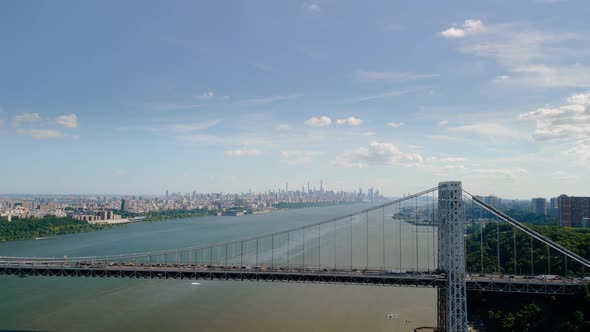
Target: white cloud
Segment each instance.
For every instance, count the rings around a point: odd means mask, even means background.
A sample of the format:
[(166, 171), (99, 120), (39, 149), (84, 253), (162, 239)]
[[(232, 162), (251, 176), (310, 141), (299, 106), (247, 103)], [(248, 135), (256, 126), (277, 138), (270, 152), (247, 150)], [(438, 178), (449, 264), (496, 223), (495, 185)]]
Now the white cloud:
[(371, 165), (389, 165), (410, 166), (414, 166), (423, 162), (423, 157), (419, 154), (402, 152), (397, 146), (392, 143), (373, 141), (368, 148), (358, 148), (360, 149), (345, 152), (332, 161), (332, 165), (336, 167), (353, 168), (365, 168)]
[(349, 117), (345, 119), (340, 119), (336, 120), (336, 123), (340, 125), (357, 126), (361, 125), (363, 124), (363, 120), (353, 117)]
[(511, 138), (522, 139), (526, 136), (514, 129), (510, 128), (498, 123), (490, 122), (482, 122), (480, 123), (475, 123), (467, 125), (457, 126), (448, 128), (450, 131), (477, 134), (490, 137)]
[(31, 137), (35, 139), (49, 139), (64, 138), (68, 135), (60, 131), (54, 130), (40, 130), (34, 129), (32, 130), (18, 130), (17, 133), (21, 135), (26, 135)]
[(321, 10), (320, 6), (318, 4), (305, 2), (303, 5), (303, 8), (307, 11), (313, 13), (319, 13)]
[(313, 117), (305, 121), (305, 124), (309, 126), (316, 127), (322, 127), (329, 126), (332, 122), (331, 118), (324, 116), (318, 117), (320, 118)]
[(568, 105), (561, 106), (556, 108), (542, 108), (526, 113), (520, 115), (520, 119), (531, 120), (535, 122), (535, 130), (532, 136), (535, 141), (543, 141), (574, 138), (582, 138), (590, 136), (590, 92), (587, 93), (575, 94), (567, 99)]
[(452, 27), (439, 33), (443, 38), (462, 38), (471, 35), (477, 34), (482, 32), (486, 30), (485, 26), (481, 20), (468, 19), (463, 22), (462, 28), (458, 28)]
[(389, 126), (395, 128), (401, 128), (399, 127), (406, 125), (402, 122), (391, 122), (386, 124)]
[(257, 149), (237, 149), (235, 150), (225, 151), (225, 155), (232, 157), (255, 156), (259, 156), (262, 155), (262, 151)]
[(590, 168), (590, 138), (586, 138), (581, 140), (576, 141), (573, 147), (566, 151), (566, 154), (573, 156), (579, 165), (583, 167)]
[(278, 124), (275, 128), (277, 129), (275, 130), (279, 130), (283, 131), (286, 130), (290, 130), (290, 126), (287, 124)]
[(555, 171), (553, 174), (554, 177), (558, 180), (563, 180), (565, 181), (570, 180), (574, 180), (578, 178), (577, 176), (571, 173), (563, 171)]
[(23, 113), (15, 116), (15, 121), (18, 122), (36, 122), (41, 120), (41, 117), (39, 113)]
[(323, 153), (315, 151), (293, 150), (285, 150), (280, 152), (281, 158), (280, 162), (287, 165), (298, 165), (307, 164), (311, 163), (314, 156), (320, 155)]
[(471, 38), (467, 38), (459, 43), (459, 50), (463, 53), (470, 54), (475, 56), (493, 58), (510, 72), (510, 75), (501, 75), (492, 81), (498, 83), (549, 88), (578, 87), (590, 87), (590, 66), (579, 64), (584, 54), (588, 54), (588, 36), (571, 33), (551, 33), (545, 32), (524, 23), (502, 23), (487, 25), (482, 29), (478, 28), (478, 24), (471, 24), (471, 31), (485, 31), (485, 34), (476, 34)]
[(208, 129), (213, 127), (220, 123), (220, 120), (211, 120), (203, 122), (183, 123), (169, 125), (165, 126), (165, 128), (170, 130), (176, 133), (184, 133), (198, 131)]
[(510, 168), (504, 168), (482, 169), (476, 169), (472, 171), (481, 176), (489, 178), (498, 179), (498, 178), (508, 180), (514, 180), (520, 177), (524, 176), (528, 174), (528, 170), (518, 167), (514, 167)]
[(64, 115), (58, 116), (55, 120), (56, 123), (64, 127), (69, 128), (77, 128), (79, 124), (78, 122), (78, 118), (76, 114), (72, 114), (68, 115)]
[(245, 105), (254, 104), (267, 104), (276, 102), (296, 99), (299, 96), (291, 94), (293, 95), (277, 96), (272, 96), (260, 98), (255, 98), (236, 101), (235, 104)]
[(426, 79), (435, 77), (438, 75), (426, 74), (422, 74), (407, 72), (387, 72), (369, 71), (365, 71), (361, 70), (356, 73), (356, 78), (360, 81), (380, 81), (392, 83), (399, 83), (418, 80)]
[(449, 121), (445, 119), (444, 119), (440, 121), (439, 121), (438, 125), (441, 126), (445, 126), (449, 124)]
[(215, 94), (213, 91), (208, 91), (196, 96), (196, 98), (202, 100), (206, 100), (214, 98)]
[(498, 75), (500, 76), (496, 76), (493, 81), (495, 83), (499, 83), (504, 82), (510, 79), (510, 76), (506, 75)]

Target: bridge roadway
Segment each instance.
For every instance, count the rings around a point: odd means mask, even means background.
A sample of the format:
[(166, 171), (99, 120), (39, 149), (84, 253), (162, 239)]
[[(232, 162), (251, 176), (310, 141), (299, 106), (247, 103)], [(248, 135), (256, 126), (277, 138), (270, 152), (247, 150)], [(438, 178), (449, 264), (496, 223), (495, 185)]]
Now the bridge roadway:
[[(78, 261), (74, 262), (33, 260), (25, 261), (8, 260), (0, 262), (0, 275), (14, 275), (22, 277), (33, 276), (83, 277), (138, 278), (159, 279), (220, 280), (281, 282), (371, 285), (376, 286), (398, 286), (432, 288), (446, 287), (446, 274), (430, 272), (412, 272), (396, 273), (379, 270), (322, 268), (318, 267), (269, 267), (206, 265), (182, 264), (154, 264)], [(577, 288), (589, 282), (573, 278), (563, 278), (559, 280), (540, 280), (530, 276), (472, 275), (467, 274), (466, 279), (467, 290), (478, 291), (549, 294), (574, 294)]]

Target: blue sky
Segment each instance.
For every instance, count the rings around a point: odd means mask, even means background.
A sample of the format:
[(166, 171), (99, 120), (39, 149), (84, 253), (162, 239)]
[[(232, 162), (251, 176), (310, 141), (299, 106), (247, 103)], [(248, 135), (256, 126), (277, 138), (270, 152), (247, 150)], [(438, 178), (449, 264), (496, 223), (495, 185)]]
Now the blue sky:
[(238, 192), (283, 187), (287, 180), (292, 188), (323, 179), (326, 188), (347, 190), (374, 185), (390, 196), (432, 187), (439, 181), (459, 179), (471, 191), (508, 197), (554, 196), (563, 193), (588, 196), (590, 153), (590, 26), (587, 21), (590, 4), (585, 0), (460, 1), (315, 1), (4, 1), (0, 3), (0, 147), (0, 193), (159, 193), (169, 191)]

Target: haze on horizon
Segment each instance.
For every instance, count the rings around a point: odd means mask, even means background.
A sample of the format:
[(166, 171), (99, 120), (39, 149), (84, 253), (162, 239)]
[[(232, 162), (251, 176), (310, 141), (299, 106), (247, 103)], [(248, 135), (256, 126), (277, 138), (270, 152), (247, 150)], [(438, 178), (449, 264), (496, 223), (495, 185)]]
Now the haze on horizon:
[(590, 31), (587, 21), (590, 3), (582, 0), (463, 1), (418, 3), (319, 0), (309, 1), (187, 2), (116, 1), (86, 2), (70, 1), (0, 2), (0, 150), (0, 193), (65, 193), (160, 194), (165, 190), (184, 192), (252, 192), (283, 188), (286, 181), (294, 188), (322, 179), (327, 189), (348, 191), (374, 186), (390, 197), (434, 187), (439, 181), (462, 180), (467, 191), (509, 198), (552, 197), (562, 194), (589, 195), (590, 169)]

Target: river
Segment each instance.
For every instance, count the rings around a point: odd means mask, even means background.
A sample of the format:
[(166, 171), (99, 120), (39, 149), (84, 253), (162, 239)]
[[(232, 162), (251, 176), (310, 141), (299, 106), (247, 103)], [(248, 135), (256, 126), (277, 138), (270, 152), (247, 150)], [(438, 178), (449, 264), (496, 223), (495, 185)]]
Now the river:
[[(57, 331), (336, 331), (409, 331), (418, 326), (434, 326), (436, 319), (436, 291), (431, 289), (315, 284), (215, 281), (199, 281), (201, 285), (193, 285), (189, 280), (163, 280), (33, 277), (23, 278), (0, 276), (0, 330)], [(0, 255), (29, 256), (77, 256), (118, 254), (188, 247), (276, 232), (360, 210), (367, 205), (354, 204), (338, 206), (297, 209), (239, 217), (204, 217), (132, 224), (101, 231), (34, 240), (16, 241), (0, 243)], [(429, 254), (432, 244), (424, 243), (416, 253), (415, 227), (404, 223), (399, 243), (392, 240), (384, 247), (388, 251), (401, 244), (405, 261), (412, 262), (412, 256), (419, 254), (421, 268), (435, 265)], [(397, 226), (388, 221), (381, 236), (386, 240), (392, 237)], [(371, 262), (382, 261), (394, 268), (396, 257), (379, 258)], [(426, 232), (418, 232), (421, 240), (433, 235)], [(390, 313), (396, 314), (393, 319), (386, 316)]]

